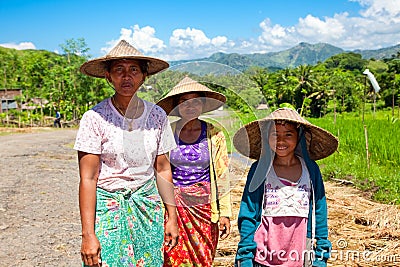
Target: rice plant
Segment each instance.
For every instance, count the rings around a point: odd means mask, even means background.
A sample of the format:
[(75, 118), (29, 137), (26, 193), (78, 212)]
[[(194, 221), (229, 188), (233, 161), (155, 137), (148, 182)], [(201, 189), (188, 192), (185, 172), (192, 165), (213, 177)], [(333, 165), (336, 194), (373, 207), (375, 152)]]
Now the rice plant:
[(332, 116), (316, 119), (309, 119), (309, 121), (319, 126), (328, 130), (339, 137), (339, 145), (338, 152), (331, 156), (318, 162), (323, 167), (322, 170), (325, 177), (349, 182), (363, 190), (375, 199), (383, 202), (400, 204), (400, 151), (398, 142), (400, 135), (400, 121), (384, 112), (380, 112), (376, 114), (366, 114), (363, 121), (362, 116), (355, 114), (345, 114), (338, 116), (335, 121)]

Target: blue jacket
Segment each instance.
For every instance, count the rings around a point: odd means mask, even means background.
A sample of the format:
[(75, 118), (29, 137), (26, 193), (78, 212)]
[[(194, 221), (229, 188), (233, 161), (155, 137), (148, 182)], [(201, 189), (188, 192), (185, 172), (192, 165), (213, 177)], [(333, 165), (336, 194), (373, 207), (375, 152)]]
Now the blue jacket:
[[(242, 197), (238, 219), (238, 224), (240, 235), (240, 239), (235, 261), (235, 266), (248, 266), (252, 267), (256, 249), (256, 243), (254, 240), (254, 234), (260, 223), (263, 205), (262, 204), (265, 185), (265, 178), (267, 173), (272, 165), (272, 157), (271, 153), (262, 153), (260, 159), (252, 164), (248, 174), (246, 183)], [(327, 212), (327, 206), (324, 186), (319, 167), (316, 162), (309, 157), (306, 147), (306, 142), (304, 136), (300, 134), (301, 138), (297, 149), (304, 159), (309, 172), (313, 190), (313, 196), (310, 200), (310, 209), (308, 218), (307, 233), (307, 238), (312, 238), (313, 234), (313, 224), (315, 227), (315, 245), (314, 250), (316, 256), (312, 266), (326, 266), (326, 262), (330, 256), (331, 247), (331, 243), (328, 239)], [(271, 151), (267, 142), (263, 142), (266, 151)], [(315, 214), (315, 222), (313, 222), (313, 207)]]

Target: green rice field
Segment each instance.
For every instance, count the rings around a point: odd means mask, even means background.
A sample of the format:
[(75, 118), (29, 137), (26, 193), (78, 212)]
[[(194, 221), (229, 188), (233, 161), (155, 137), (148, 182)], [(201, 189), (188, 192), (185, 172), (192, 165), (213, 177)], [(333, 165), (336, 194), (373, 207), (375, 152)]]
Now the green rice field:
[(400, 120), (396, 116), (392, 117), (391, 112), (380, 111), (376, 113), (366, 113), (363, 121), (362, 114), (347, 114), (337, 115), (336, 123), (333, 114), (323, 118), (315, 119), (307, 119), (311, 122), (319, 126), (328, 130), (339, 138), (339, 145), (338, 152), (325, 159), (318, 161), (325, 178), (346, 181), (350, 182), (370, 195), (374, 199), (382, 202), (400, 204)]

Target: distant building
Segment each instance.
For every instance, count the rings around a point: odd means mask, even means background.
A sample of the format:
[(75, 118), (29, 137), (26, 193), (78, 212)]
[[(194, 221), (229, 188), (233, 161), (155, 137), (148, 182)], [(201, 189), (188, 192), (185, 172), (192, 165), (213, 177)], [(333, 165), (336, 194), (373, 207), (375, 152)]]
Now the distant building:
[(42, 98), (31, 98), (29, 102), (30, 103), (23, 103), (19, 106), (15, 98), (17, 96), (22, 96), (22, 89), (0, 89), (0, 113), (7, 112), (7, 111), (12, 109), (25, 110), (32, 110), (45, 107), (45, 105), (49, 103), (50, 102), (46, 99)]
[(269, 109), (269, 108), (268, 104), (261, 104), (256, 108), (259, 110)]
[(18, 109), (18, 105), (16, 100), (15, 99), (16, 96), (22, 96), (22, 89), (0, 89), (0, 101), (1, 99), (0, 108), (0, 113), (6, 112), (7, 111), (11, 109)]

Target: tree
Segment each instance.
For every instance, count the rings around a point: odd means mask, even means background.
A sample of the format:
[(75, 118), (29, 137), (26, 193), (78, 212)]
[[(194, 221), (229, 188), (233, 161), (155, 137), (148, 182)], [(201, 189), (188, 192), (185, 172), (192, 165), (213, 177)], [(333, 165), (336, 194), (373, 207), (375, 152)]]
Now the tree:
[[(81, 57), (85, 59), (89, 58), (89, 55), (87, 54), (90, 49), (88, 48), (84, 38), (80, 38), (76, 39), (70, 39), (66, 40), (64, 44), (60, 44), (60, 47), (63, 51), (67, 58), (68, 63), (71, 64), (71, 57), (75, 58), (76, 60), (76, 56)], [(77, 59), (80, 61), (83, 59)]]
[(68, 39), (65, 43), (60, 45), (66, 58), (67, 63), (62, 72), (61, 79), (58, 79), (58, 85), (61, 91), (61, 101), (59, 103), (55, 103), (64, 114), (69, 114), (73, 115), (70, 119), (76, 120), (82, 112), (81, 109), (86, 110), (87, 108), (87, 97), (83, 97), (89, 91), (92, 93), (87, 95), (96, 102), (103, 98), (103, 95), (99, 95), (98, 99), (95, 89), (88, 83), (91, 79), (94, 85), (98, 83), (92, 80), (95, 78), (90, 78), (88, 79), (83, 77), (79, 70), (80, 66), (88, 59), (89, 55), (87, 54), (89, 50), (84, 39), (82, 38), (75, 39)]
[[(293, 76), (297, 79), (297, 84), (294, 89), (295, 93), (295, 105), (297, 109), (301, 109), (303, 107), (303, 103), (306, 97), (310, 95), (318, 90), (316, 80), (314, 79), (312, 67), (309, 65), (301, 65), (293, 70)], [(311, 102), (305, 115), (319, 116), (321, 111), (318, 106), (315, 102)], [(307, 113), (310, 112), (310, 114)]]
[(265, 68), (257, 67), (253, 67), (245, 73), (249, 75), (251, 81), (253, 81), (258, 89), (267, 101), (273, 99), (275, 94), (274, 90), (271, 90), (269, 86), (268, 87), (269, 74), (267, 69)]
[(297, 79), (294, 75), (292, 70), (288, 68), (284, 69), (284, 70), (277, 72), (277, 74), (274, 80), (275, 81), (273, 87), (276, 88), (276, 95), (277, 103), (275, 103), (279, 106), (283, 103), (289, 103), (294, 106), (296, 106), (295, 97), (295, 89), (298, 83)]
[(365, 66), (367, 61), (363, 59), (362, 58), (361, 54), (359, 54), (352, 52), (347, 52), (349, 53), (344, 53), (336, 55), (333, 56), (327, 59), (324, 64), (325, 64), (328, 69), (332, 69), (339, 68), (346, 70), (351, 70), (349, 71), (357, 70), (362, 71)]
[[(388, 61), (388, 71), (380, 76), (381, 88), (382, 88), (381, 93), (385, 103), (385, 106), (391, 106), (392, 110), (392, 116), (394, 116), (394, 108), (399, 104), (398, 97), (400, 93), (399, 87), (400, 85), (400, 60), (396, 58)], [(400, 52), (397, 53), (400, 55)]]

